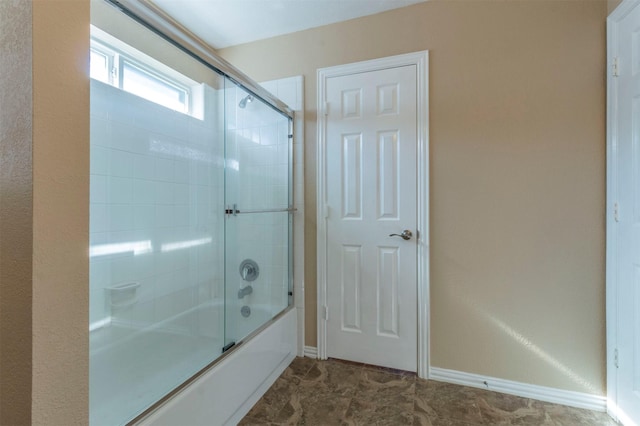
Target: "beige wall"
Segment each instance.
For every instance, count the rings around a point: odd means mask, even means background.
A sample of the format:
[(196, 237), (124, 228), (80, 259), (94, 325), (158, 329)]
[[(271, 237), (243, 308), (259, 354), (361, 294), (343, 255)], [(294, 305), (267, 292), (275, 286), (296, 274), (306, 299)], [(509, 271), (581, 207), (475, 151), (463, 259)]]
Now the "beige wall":
[[(1, 332), (0, 363), (2, 378), (1, 424), (84, 425), (88, 422), (88, 241), (89, 161), (89, 82), (88, 78), (89, 0), (19, 0), (12, 2), (0, 2), (2, 53), (0, 86), (2, 90), (2, 141), (0, 185), (2, 229), (0, 251)], [(5, 49), (8, 45), (13, 50), (21, 73), (5, 73)], [(5, 140), (5, 108), (10, 108), (19, 120)], [(9, 43), (5, 44), (5, 28), (10, 32)], [(5, 27), (4, 17), (10, 17), (10, 25)], [(7, 87), (11, 88), (9, 98), (4, 91)], [(16, 316), (7, 318), (12, 311)]]
[(222, 56), (258, 81), (303, 74), (306, 82), (305, 197), (306, 213), (306, 345), (316, 346), (316, 68), (428, 49), (430, 53), (431, 253), (431, 365), (440, 367), (564, 389), (597, 394), (605, 394), (604, 212), (605, 166), (605, 33), (606, 1), (533, 1), (503, 2), (477, 0), (469, 1), (433, 1), (369, 17), (221, 50)]
[(32, 420), (34, 424), (52, 424), (79, 425), (88, 423), (88, 298), (89, 164), (89, 89), (88, 66), (89, 38), (89, 0), (38, 0), (33, 2), (33, 285), (33, 339)]

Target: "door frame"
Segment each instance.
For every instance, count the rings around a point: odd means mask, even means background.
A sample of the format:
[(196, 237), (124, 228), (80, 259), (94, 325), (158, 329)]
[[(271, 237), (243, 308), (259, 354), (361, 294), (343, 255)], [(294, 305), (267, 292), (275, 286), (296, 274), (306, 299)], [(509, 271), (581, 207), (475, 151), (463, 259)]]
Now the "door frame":
[(606, 312), (607, 410), (608, 414), (615, 419), (629, 422), (629, 419), (619, 418), (625, 416), (617, 409), (617, 369), (616, 365), (617, 335), (618, 324), (617, 315), (618, 286), (616, 265), (618, 264), (618, 233), (615, 220), (619, 186), (617, 177), (619, 168), (617, 160), (617, 149), (618, 143), (617, 126), (618, 116), (616, 106), (618, 98), (617, 81), (613, 71), (615, 58), (619, 55), (618, 25), (631, 11), (640, 6), (640, 0), (624, 0), (607, 18), (607, 155), (607, 171), (606, 228)]
[(412, 65), (416, 65), (417, 101), (417, 229), (417, 358), (417, 375), (422, 378), (428, 378), (430, 361), (429, 344), (429, 320), (430, 316), (429, 279), (429, 169), (428, 51), (421, 51), (412, 53), (325, 68), (317, 69), (317, 239), (317, 347), (319, 359), (327, 359), (327, 255), (327, 221), (326, 126), (326, 83), (329, 78)]

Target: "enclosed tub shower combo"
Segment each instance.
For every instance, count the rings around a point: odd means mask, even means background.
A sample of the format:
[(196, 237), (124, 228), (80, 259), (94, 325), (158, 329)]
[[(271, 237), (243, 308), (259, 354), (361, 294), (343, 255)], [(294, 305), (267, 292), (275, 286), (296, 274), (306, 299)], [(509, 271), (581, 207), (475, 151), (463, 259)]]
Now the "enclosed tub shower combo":
[(112, 3), (99, 0), (92, 5), (91, 62), (90, 323), (90, 421), (92, 425), (175, 423), (188, 424), (207, 418), (209, 424), (234, 423), (255, 393), (295, 354), (295, 322), (290, 309), (293, 303), (292, 268), (292, 112), (288, 107), (211, 52), (170, 19), (144, 2)]

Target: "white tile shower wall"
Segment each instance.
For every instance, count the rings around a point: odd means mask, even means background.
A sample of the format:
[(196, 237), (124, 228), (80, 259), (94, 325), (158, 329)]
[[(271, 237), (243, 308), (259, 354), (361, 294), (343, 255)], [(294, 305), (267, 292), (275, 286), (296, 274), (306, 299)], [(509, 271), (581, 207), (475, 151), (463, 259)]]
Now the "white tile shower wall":
[[(223, 265), (221, 259), (224, 230), (223, 208), (224, 172), (223, 125), (217, 112), (219, 92), (205, 85), (205, 121), (163, 107), (99, 82), (91, 81), (91, 197), (90, 216), (91, 260), (90, 265), (91, 305), (91, 323), (95, 325), (111, 319), (134, 329), (159, 323), (194, 307), (223, 297)], [(112, 306), (109, 288), (133, 282), (140, 284), (135, 295), (120, 307)], [(210, 330), (214, 334), (222, 331)]]

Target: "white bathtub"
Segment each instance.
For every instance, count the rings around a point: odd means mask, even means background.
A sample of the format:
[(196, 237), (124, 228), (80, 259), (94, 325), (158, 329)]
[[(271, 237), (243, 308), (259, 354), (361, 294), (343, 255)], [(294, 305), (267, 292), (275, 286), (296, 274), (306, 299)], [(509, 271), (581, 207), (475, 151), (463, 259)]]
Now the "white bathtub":
[(142, 426), (209, 425), (234, 425), (241, 420), (296, 356), (297, 332), (296, 309), (290, 309), (258, 334), (241, 344), (214, 366), (176, 394), (137, 424)]
[[(224, 304), (211, 302), (197, 306), (161, 321), (130, 321), (125, 312), (107, 322), (107, 326), (91, 331), (92, 347), (90, 370), (91, 424), (101, 426), (122, 424), (122, 419), (136, 417), (143, 408), (153, 404), (172, 391), (175, 386), (186, 381), (221, 354), (224, 335)], [(249, 340), (244, 338), (263, 324), (269, 322), (272, 316), (268, 306), (252, 306), (250, 317), (241, 317), (239, 305), (228, 312), (227, 342), (234, 340), (240, 343), (212, 368), (168, 400), (155, 412), (143, 419), (139, 424), (204, 424), (199, 419), (207, 419), (206, 424), (234, 424), (236, 418), (241, 418), (271, 384), (270, 377), (277, 377), (295, 356), (297, 331), (294, 308)]]

